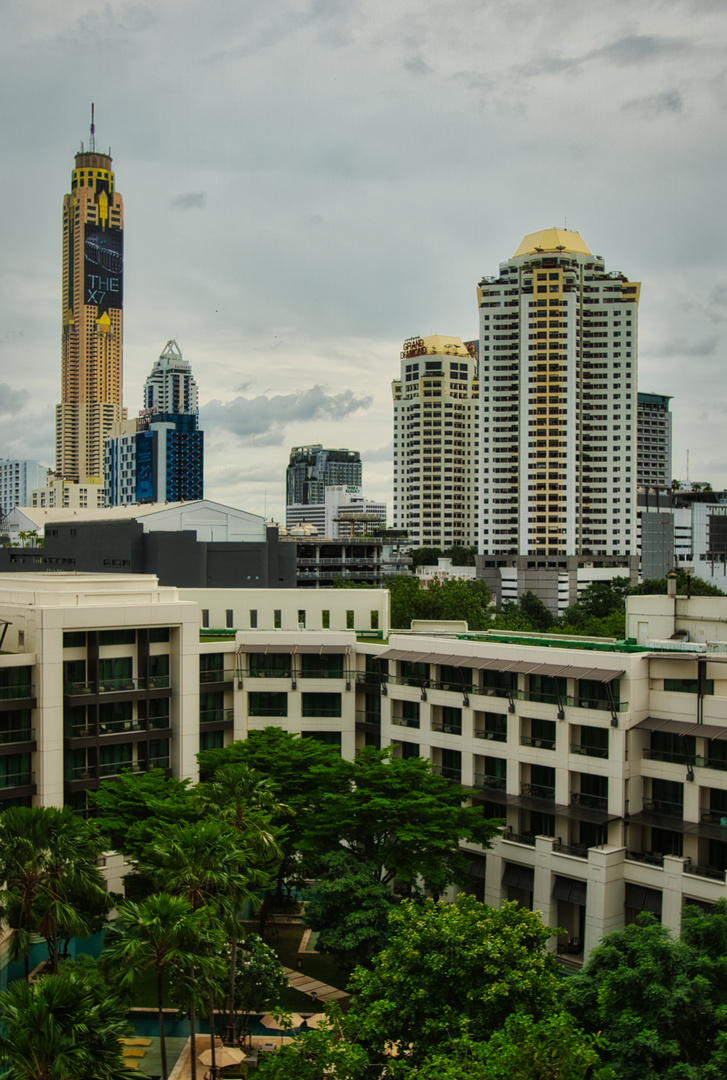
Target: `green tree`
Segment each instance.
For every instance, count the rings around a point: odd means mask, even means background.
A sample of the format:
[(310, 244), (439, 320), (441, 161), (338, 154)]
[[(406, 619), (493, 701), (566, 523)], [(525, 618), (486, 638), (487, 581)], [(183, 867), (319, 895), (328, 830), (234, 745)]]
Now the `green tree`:
[(242, 1016), (242, 1024), (241, 1039), (247, 1034), (250, 1014), (271, 1012), (279, 1006), (283, 994), (288, 988), (288, 981), (281, 963), (273, 949), (269, 946), (255, 933), (249, 931), (241, 943), (236, 956), (237, 975), (235, 983), (235, 998), (234, 1007)]
[(316, 1030), (307, 1032), (281, 1047), (277, 1053), (262, 1055), (257, 1071), (258, 1080), (319, 1080), (323, 1077), (336, 1077), (342, 1080), (363, 1080), (367, 1076), (383, 1076), (384, 1056), (380, 1050), (375, 1059), (380, 1063), (375, 1071), (371, 1073), (369, 1058), (364, 1048), (346, 1036), (347, 1023), (337, 1009), (330, 1007), (327, 1017)]
[(29, 973), (29, 953), (30, 935), (35, 932), (46, 938), (53, 973), (58, 971), (60, 937), (87, 936), (93, 930), (93, 916), (86, 916), (86, 907), (93, 912), (108, 905), (104, 880), (96, 861), (106, 846), (95, 825), (80, 819), (67, 807), (10, 807), (0, 814), (0, 880), (6, 883), (0, 895), (0, 912), (4, 921), (15, 932), (11, 941), (12, 953), (16, 959), (23, 955), (26, 979)]
[(462, 806), (467, 796), (463, 789), (433, 772), (430, 763), (420, 758), (396, 759), (390, 748), (379, 750), (365, 746), (353, 761), (342, 763), (349, 781), (343, 790), (322, 793), (319, 812), (310, 823), (302, 847), (320, 856), (344, 847), (378, 879), (388, 885), (395, 877), (415, 890), (422, 884), (437, 895), (449, 884), (463, 880), (468, 859), (459, 846), (462, 839), (485, 846), (498, 830), (476, 807)]
[(0, 997), (0, 1071), (6, 1080), (124, 1080), (129, 1075), (122, 1058), (120, 1038), (133, 1032), (125, 1018), (126, 1006), (111, 994), (98, 994), (95, 987), (78, 972), (65, 967), (56, 975), (46, 975), (32, 983), (17, 980)]
[(549, 631), (556, 619), (540, 598), (530, 591), (521, 596), (518, 603), (520, 610), (531, 626), (533, 630), (544, 632)]
[(388, 917), (395, 899), (390, 890), (371, 867), (362, 864), (348, 851), (335, 851), (322, 859), (322, 871), (313, 894), (306, 902), (305, 913), (306, 924), (319, 933), (316, 947), (319, 952), (336, 954), (343, 966), (351, 969), (358, 964), (368, 966), (384, 946), (388, 937)]
[[(676, 940), (653, 916), (641, 914), (633, 924), (606, 936), (592, 952), (582, 970), (564, 983), (563, 1004), (590, 1033), (601, 1032), (609, 1045), (605, 1059), (623, 1080), (674, 1080), (702, 1075), (698, 1071), (708, 1063), (718, 1035), (727, 1032), (727, 986), (724, 953), (713, 956), (696, 946), (701, 936), (703, 945), (710, 941), (710, 935), (700, 924), (701, 914), (685, 919), (688, 929), (684, 940)], [(724, 938), (724, 910), (720, 922), (711, 938), (712, 945)]]
[(499, 909), (486, 908), (471, 896), (460, 894), (452, 905), (428, 900), (420, 904), (405, 900), (390, 916), (392, 936), (369, 972), (359, 967), (352, 977), (353, 1004), (352, 1017), (358, 1039), (374, 1053), (388, 1041), (411, 1050), (410, 1059), (415, 1067), (443, 1046), (467, 1033), (474, 1041), (485, 1041), (515, 1012), (528, 1013), (537, 1021), (553, 1013), (559, 983), (554, 956), (544, 946), (553, 932), (543, 925), (537, 914), (507, 902)]
[(165, 777), (164, 770), (156, 769), (142, 774), (123, 773), (112, 781), (102, 784), (97, 792), (90, 793), (90, 801), (96, 808), (95, 820), (99, 828), (110, 837), (113, 848), (131, 856), (139, 856), (169, 825), (197, 820), (203, 809), (195, 800), (190, 781)]
[(183, 976), (194, 963), (199, 971), (209, 960), (210, 922), (209, 913), (204, 910), (194, 912), (191, 905), (184, 897), (158, 893), (139, 903), (121, 900), (115, 921), (109, 925), (105, 938), (102, 962), (107, 971), (116, 969), (119, 973), (119, 984), (122, 990), (131, 987), (148, 972), (152, 972), (155, 979), (163, 1080), (168, 1080), (168, 1071), (164, 1019), (164, 981), (176, 972)]
[(474, 1042), (466, 1037), (426, 1059), (417, 1072), (418, 1080), (617, 1080), (613, 1070), (603, 1066), (599, 1052), (603, 1042), (598, 1036), (585, 1034), (576, 1024), (572, 1016), (563, 1012), (556, 1012), (537, 1021), (527, 1013), (518, 1012), (508, 1017), (504, 1025), (485, 1042)]
[[(311, 824), (320, 817), (323, 794), (346, 790), (348, 783), (348, 767), (334, 748), (272, 727), (251, 732), (248, 738), (219, 750), (205, 751), (199, 755), (200, 769), (204, 779), (209, 780), (221, 766), (233, 763), (244, 763), (269, 780), (278, 798), (283, 799), (286, 810), (272, 810), (272, 824), (285, 827), (285, 834), (277, 833), (276, 838), (283, 852), (276, 881), (277, 899), (282, 902), (285, 881), (295, 881), (305, 870), (300, 858), (301, 847)], [(266, 891), (261, 912), (261, 927), (273, 901), (272, 891)]]

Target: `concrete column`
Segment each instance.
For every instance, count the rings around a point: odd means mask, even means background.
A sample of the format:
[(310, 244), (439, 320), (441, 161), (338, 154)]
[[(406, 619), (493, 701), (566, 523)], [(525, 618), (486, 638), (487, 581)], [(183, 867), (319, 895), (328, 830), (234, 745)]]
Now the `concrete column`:
[(676, 938), (680, 935), (683, 900), (683, 879), (684, 859), (680, 856), (664, 856), (662, 899), (662, 924), (670, 929)]
[[(533, 899), (533, 911), (540, 912), (544, 925), (556, 928), (558, 924), (557, 918), (558, 904), (552, 897), (553, 879), (552, 863), (551, 859), (554, 840), (550, 837), (536, 836), (535, 848), (534, 880)], [(549, 950), (555, 952), (557, 941), (554, 936), (548, 943)]]
[(605, 847), (599, 848), (590, 848), (588, 852), (588, 866), (586, 920), (584, 938), (584, 961), (592, 948), (596, 946), (604, 935), (624, 926), (624, 898), (625, 894), (624, 873), (625, 847)]

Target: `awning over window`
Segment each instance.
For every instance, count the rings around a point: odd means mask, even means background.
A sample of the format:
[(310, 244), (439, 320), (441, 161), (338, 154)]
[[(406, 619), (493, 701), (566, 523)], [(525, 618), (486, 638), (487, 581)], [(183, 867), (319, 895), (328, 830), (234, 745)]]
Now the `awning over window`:
[(632, 883), (626, 882), (625, 891), (625, 906), (640, 911), (645, 911), (660, 915), (662, 911), (662, 892), (637, 885)]
[(633, 727), (639, 729), (651, 731), (658, 731), (679, 736), (689, 735), (714, 741), (727, 741), (727, 729), (703, 723), (669, 720), (653, 717), (647, 717)]
[(246, 643), (239, 646), (237, 652), (239, 654), (260, 654), (264, 655), (275, 654), (291, 654), (296, 647), (292, 644), (285, 645), (281, 644)]
[(260, 654), (264, 655), (271, 654), (300, 654), (319, 655), (346, 654), (350, 652), (350, 646), (339, 644), (301, 645), (291, 644), (263, 644), (243, 643), (238, 647), (237, 654)]
[(350, 650), (350, 646), (339, 644), (323, 644), (319, 645), (294, 645), (292, 651), (298, 654), (313, 655), (339, 655), (348, 653)]
[(532, 892), (534, 888), (534, 868), (523, 866), (514, 863), (506, 862), (505, 865), (502, 880), (502, 884), (509, 887), (518, 888), (528, 892)]
[(582, 906), (586, 904), (587, 889), (586, 882), (555, 875), (552, 896), (553, 899), (568, 902)]
[(403, 660), (457, 667), (468, 667), (478, 670), (488, 670), (508, 673), (537, 675), (547, 677), (558, 677), (588, 680), (605, 683), (613, 681), (623, 674), (623, 669), (613, 670), (566, 665), (539, 663), (509, 660), (504, 658), (488, 658), (430, 653), (422, 654), (403, 650), (391, 649), (380, 655), (380, 659), (395, 660)]

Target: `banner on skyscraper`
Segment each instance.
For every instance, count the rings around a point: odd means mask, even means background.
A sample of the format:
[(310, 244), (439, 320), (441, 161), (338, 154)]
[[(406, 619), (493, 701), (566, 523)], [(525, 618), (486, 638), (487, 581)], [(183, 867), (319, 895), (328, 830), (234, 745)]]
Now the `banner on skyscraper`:
[(84, 304), (97, 306), (99, 313), (122, 308), (123, 280), (123, 232), (119, 229), (102, 228), (101, 226), (87, 225), (85, 231), (84, 260)]

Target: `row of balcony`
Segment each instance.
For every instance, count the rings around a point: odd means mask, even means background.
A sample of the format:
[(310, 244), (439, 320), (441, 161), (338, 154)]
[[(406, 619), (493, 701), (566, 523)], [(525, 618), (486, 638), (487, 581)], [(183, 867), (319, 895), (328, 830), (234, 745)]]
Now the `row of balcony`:
[(0, 701), (15, 700), (28, 700), (35, 697), (35, 687), (31, 683), (18, 686), (4, 686), (0, 687)]
[(142, 773), (160, 768), (165, 770), (169, 769), (169, 755), (150, 758), (143, 762), (128, 760), (94, 765), (89, 763), (77, 766), (67, 765), (65, 769), (65, 781), (83, 781), (103, 779), (120, 775), (125, 772)]
[(90, 695), (152, 689), (168, 689), (170, 685), (170, 679), (168, 675), (159, 675), (146, 677), (128, 677), (104, 679), (103, 681), (90, 681), (68, 682), (64, 683), (64, 693), (69, 696)]
[(65, 738), (80, 738), (99, 737), (152, 730), (156, 731), (170, 728), (170, 717), (165, 717), (151, 717), (147, 719), (139, 719), (119, 720), (95, 723), (80, 722), (76, 723), (65, 723)]

